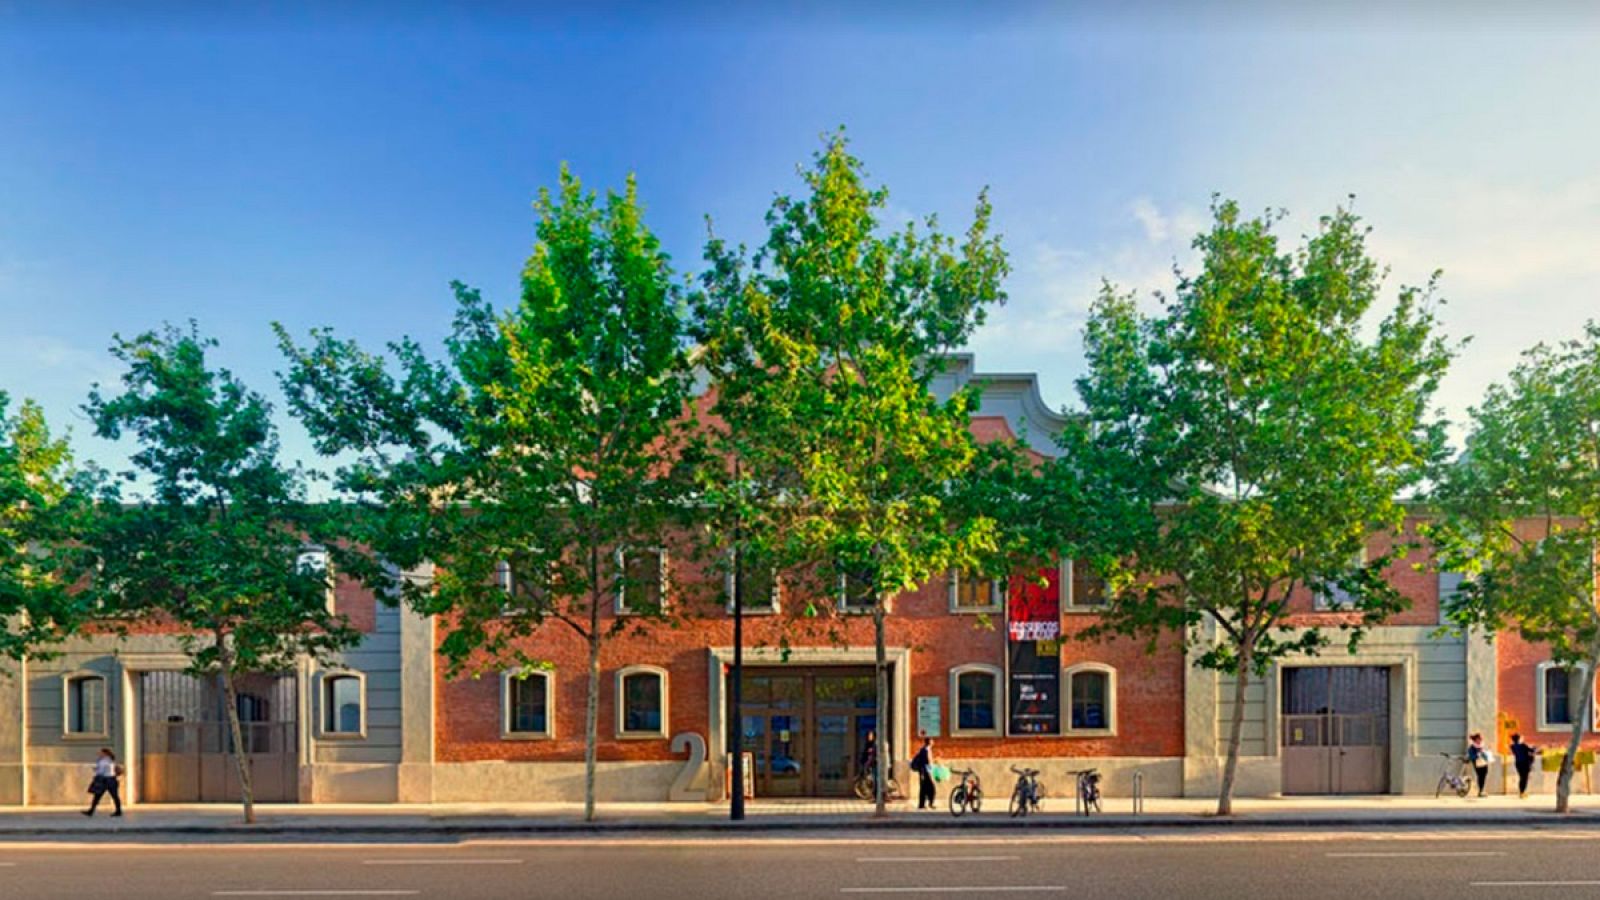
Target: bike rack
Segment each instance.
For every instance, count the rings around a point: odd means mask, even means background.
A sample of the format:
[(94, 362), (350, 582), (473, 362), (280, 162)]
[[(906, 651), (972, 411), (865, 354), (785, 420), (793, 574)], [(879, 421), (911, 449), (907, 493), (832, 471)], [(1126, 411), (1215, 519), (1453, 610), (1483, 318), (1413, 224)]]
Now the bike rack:
[(1132, 813), (1136, 816), (1144, 813), (1144, 805), (1143, 786), (1144, 778), (1142, 770), (1136, 770), (1132, 779)]

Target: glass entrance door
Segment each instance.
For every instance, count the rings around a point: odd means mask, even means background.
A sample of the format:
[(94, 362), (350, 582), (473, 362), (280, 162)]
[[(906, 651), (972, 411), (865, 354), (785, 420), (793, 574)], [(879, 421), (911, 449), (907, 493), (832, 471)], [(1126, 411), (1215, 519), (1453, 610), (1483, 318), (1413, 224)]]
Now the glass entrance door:
[(745, 676), (742, 738), (744, 749), (755, 757), (754, 777), (757, 796), (778, 797), (809, 796), (848, 796), (861, 769), (866, 732), (876, 730), (874, 679), (870, 669), (831, 667), (750, 669)]

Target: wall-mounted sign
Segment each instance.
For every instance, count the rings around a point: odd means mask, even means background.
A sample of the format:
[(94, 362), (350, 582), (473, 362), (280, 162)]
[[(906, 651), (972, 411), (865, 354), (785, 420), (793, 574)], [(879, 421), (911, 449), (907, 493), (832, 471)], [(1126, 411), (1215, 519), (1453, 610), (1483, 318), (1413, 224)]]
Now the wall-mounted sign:
[(1061, 637), (1059, 570), (1050, 570), (1043, 584), (1032, 578), (1012, 579), (1007, 603), (1008, 733), (1017, 736), (1060, 735), (1061, 717), (1059, 641)]
[(918, 696), (917, 701), (917, 713), (918, 737), (939, 737), (941, 724), (941, 705), (939, 696)]

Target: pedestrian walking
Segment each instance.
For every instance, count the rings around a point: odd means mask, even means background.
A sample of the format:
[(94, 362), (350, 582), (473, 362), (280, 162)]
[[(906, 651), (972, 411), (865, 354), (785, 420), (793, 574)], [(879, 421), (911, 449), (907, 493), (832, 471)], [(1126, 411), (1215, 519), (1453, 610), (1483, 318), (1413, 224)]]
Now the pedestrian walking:
[(109, 794), (114, 805), (113, 817), (122, 817), (122, 809), (119, 788), (119, 780), (125, 770), (116, 760), (115, 753), (109, 748), (101, 748), (94, 766), (94, 772), (88, 791), (93, 798), (89, 809), (81, 811), (83, 815), (92, 817), (103, 796)]
[(858, 754), (858, 765), (859, 771), (871, 777), (875, 776), (875, 770), (877, 754), (877, 745), (875, 731), (869, 730), (864, 734), (864, 741)]
[(1490, 764), (1493, 759), (1492, 753), (1486, 747), (1481, 733), (1474, 732), (1469, 737), (1469, 744), (1467, 752), (1468, 761), (1472, 766), (1476, 777), (1477, 795), (1481, 799), (1484, 795), (1486, 782)]
[(936, 809), (936, 791), (932, 771), (934, 763), (932, 738), (925, 738), (922, 746), (910, 762), (910, 769), (919, 775), (919, 788), (918, 809)]
[(1541, 749), (1530, 745), (1524, 742), (1520, 733), (1514, 733), (1511, 737), (1510, 749), (1518, 778), (1518, 788), (1519, 798), (1526, 798), (1528, 783), (1534, 762), (1537, 756), (1543, 753)]

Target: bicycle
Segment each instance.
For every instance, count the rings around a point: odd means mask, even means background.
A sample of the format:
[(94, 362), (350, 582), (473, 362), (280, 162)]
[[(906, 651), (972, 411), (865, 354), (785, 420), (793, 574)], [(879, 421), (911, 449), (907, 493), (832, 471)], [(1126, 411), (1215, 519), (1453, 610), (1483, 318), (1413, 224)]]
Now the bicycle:
[[(868, 768), (857, 775), (853, 783), (853, 790), (856, 797), (861, 800), (870, 801), (875, 800), (875, 781), (872, 769)], [(897, 781), (892, 775), (888, 775), (885, 784), (885, 800), (896, 800), (902, 797)]]
[(1031, 811), (1036, 812), (1040, 810), (1043, 788), (1037, 777), (1040, 773), (1038, 769), (1024, 768), (1020, 769), (1013, 766), (1010, 770), (1019, 776), (1009, 803), (1009, 813), (1011, 817), (1024, 817)]
[(969, 769), (952, 773), (960, 776), (960, 780), (952, 790), (949, 799), (950, 810), (954, 816), (959, 817), (969, 810), (975, 814), (981, 810), (982, 793), (979, 779), (973, 770)]
[(1103, 812), (1101, 794), (1099, 786), (1102, 777), (1095, 768), (1080, 770), (1070, 770), (1067, 774), (1075, 776), (1076, 780), (1076, 794), (1080, 810), (1082, 815), (1088, 816), (1095, 812)]
[(1473, 782), (1467, 771), (1468, 762), (1466, 758), (1448, 753), (1439, 753), (1446, 761), (1436, 788), (1436, 799), (1448, 790), (1454, 792), (1458, 798), (1466, 799), (1473, 789)]

